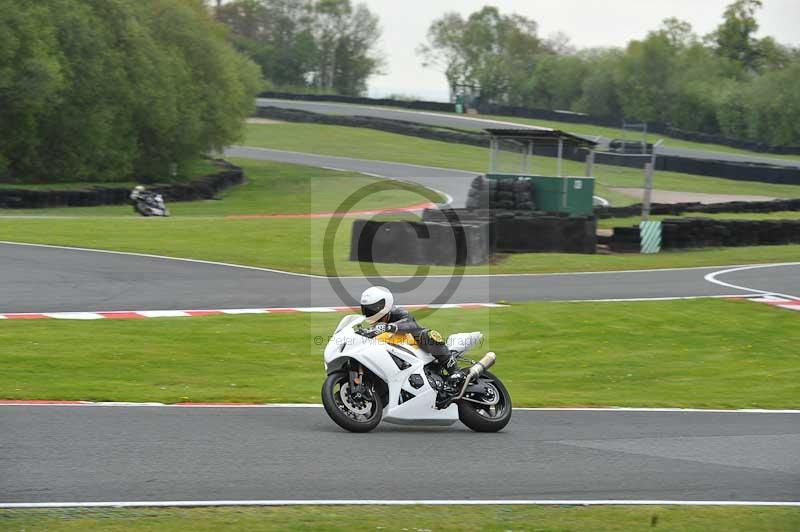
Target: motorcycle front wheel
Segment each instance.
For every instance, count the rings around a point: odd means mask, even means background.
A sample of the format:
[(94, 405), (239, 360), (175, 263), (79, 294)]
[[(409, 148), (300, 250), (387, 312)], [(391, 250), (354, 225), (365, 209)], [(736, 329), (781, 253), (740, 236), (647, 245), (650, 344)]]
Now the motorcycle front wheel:
[(383, 405), (379, 394), (372, 390), (369, 398), (355, 399), (350, 393), (349, 379), (346, 372), (336, 372), (331, 374), (326, 378), (321, 391), (323, 405), (330, 418), (338, 425), (348, 431), (361, 433), (368, 432), (375, 428), (381, 421)]
[[(512, 407), (510, 395), (501, 381), (493, 374), (486, 372), (483, 377), (494, 389), (491, 401), (484, 397), (470, 397), (472, 393), (458, 401), (459, 420), (475, 432), (496, 432), (502, 430), (510, 420), (512, 412)], [(480, 404), (481, 399), (486, 403), (495, 403), (493, 404)]]

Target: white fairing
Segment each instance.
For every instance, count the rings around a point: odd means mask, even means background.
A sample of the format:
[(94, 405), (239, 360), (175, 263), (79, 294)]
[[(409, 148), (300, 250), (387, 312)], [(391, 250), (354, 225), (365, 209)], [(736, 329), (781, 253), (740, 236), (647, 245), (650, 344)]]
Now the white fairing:
[[(326, 371), (329, 373), (342, 367), (348, 359), (355, 359), (388, 384), (389, 399), (383, 410), (383, 420), (392, 423), (414, 425), (450, 425), (459, 419), (457, 405), (453, 404), (443, 410), (435, 409), (437, 393), (430, 385), (424, 371), (424, 366), (434, 360), (432, 356), (414, 346), (389, 344), (357, 334), (355, 327), (366, 319), (361, 315), (348, 315), (341, 320), (325, 349), (324, 356)], [(410, 384), (409, 377), (416, 374), (420, 376), (421, 386), (417, 389)], [(411, 365), (401, 371), (391, 355)], [(415, 396), (401, 403), (401, 389)]]

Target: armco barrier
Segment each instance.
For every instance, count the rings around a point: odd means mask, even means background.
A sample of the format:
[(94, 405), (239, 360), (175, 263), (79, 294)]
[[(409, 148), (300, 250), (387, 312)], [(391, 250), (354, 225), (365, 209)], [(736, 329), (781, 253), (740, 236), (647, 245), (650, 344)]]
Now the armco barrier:
[[(684, 218), (662, 220), (662, 250), (713, 247), (727, 247), (796, 244), (800, 243), (800, 220), (721, 220), (705, 218)], [(609, 241), (610, 251), (621, 252), (639, 252), (639, 227), (617, 227)]]
[(389, 99), (378, 99), (362, 97), (334, 95), (300, 94), (267, 91), (258, 95), (263, 98), (272, 98), (277, 99), (322, 102), (331, 102), (377, 106), (387, 106), (423, 110), (446, 112), (451, 112), (455, 110), (455, 104), (440, 102), (399, 100)]
[[(481, 104), (477, 107), (480, 113), (593, 125), (615, 128), (620, 128), (621, 118), (614, 119), (588, 115), (581, 113), (495, 104)], [(773, 146), (753, 141), (726, 137), (721, 135), (687, 131), (672, 127), (666, 124), (648, 123), (648, 130), (654, 133), (694, 142), (717, 144), (755, 152), (794, 155), (800, 155), (800, 146)], [(260, 96), (266, 98), (309, 101), (320, 101), (379, 106), (387, 106), (412, 109), (446, 112), (453, 112), (456, 106), (451, 103), (423, 101), (413, 101), (332, 95), (299, 94), (280, 92), (264, 92)]]
[(433, 127), (423, 124), (399, 120), (363, 116), (331, 115), (300, 110), (288, 109), (266, 106), (268, 107), (257, 107), (256, 116), (264, 118), (295, 122), (365, 128), (432, 140), (483, 147), (489, 147), (489, 137), (483, 133), (444, 127)]
[(491, 255), (489, 232), (489, 224), (480, 222), (462, 223), (448, 223), (428, 222), (355, 220), (352, 228), (350, 260), (366, 262), (393, 263), (425, 265), (475, 265), (487, 263)]
[[(0, 208), (23, 209), (31, 209), (61, 207), (81, 207), (124, 204), (129, 202), (130, 189), (121, 187), (105, 187), (98, 186), (85, 189), (51, 190), (11, 189), (0, 189)], [(244, 174), (242, 169), (225, 161), (218, 160), (214, 163), (220, 168), (220, 172), (197, 178), (187, 183), (167, 184), (157, 184), (148, 186), (148, 190), (162, 194), (167, 202), (200, 200), (213, 198), (220, 192), (232, 186), (240, 184), (244, 181)]]
[[(375, 117), (334, 115), (266, 106), (257, 108), (256, 116), (293, 122), (310, 123), (366, 128), (432, 140), (483, 147), (488, 147), (489, 141), (487, 134), (454, 128), (431, 126), (413, 122)], [(700, 175), (737, 180), (743, 180), (785, 184), (800, 184), (800, 168), (728, 161), (721, 161), (674, 156), (658, 155), (656, 159), (656, 170)], [(595, 163), (609, 165), (636, 168), (642, 168), (646, 161), (642, 158), (607, 152), (595, 152)], [(582, 162), (586, 160), (586, 150), (576, 147), (564, 149), (563, 158), (575, 161)], [(557, 155), (557, 146), (536, 145), (534, 155), (552, 157)]]
[[(656, 170), (723, 178), (732, 180), (753, 181), (781, 184), (800, 184), (800, 168), (765, 164), (693, 158), (669, 155), (656, 155)], [(650, 159), (606, 152), (595, 152), (595, 163), (609, 165), (636, 168), (641, 168)]]

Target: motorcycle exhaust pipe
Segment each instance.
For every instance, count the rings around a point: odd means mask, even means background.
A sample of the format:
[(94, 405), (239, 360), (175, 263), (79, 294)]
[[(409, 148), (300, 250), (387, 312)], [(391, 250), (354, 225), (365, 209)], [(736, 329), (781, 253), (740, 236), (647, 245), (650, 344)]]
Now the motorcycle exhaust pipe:
[(471, 382), (477, 378), (494, 365), (496, 360), (496, 356), (494, 352), (488, 352), (482, 359), (469, 368), (465, 381), (459, 394), (450, 401), (449, 404), (461, 399), (465, 394), (467, 389)]
[(496, 360), (496, 356), (494, 352), (488, 352), (483, 358), (471, 367), (468, 371), (469, 376), (468, 381), (472, 380), (479, 377), (481, 375), (487, 370), (493, 366)]

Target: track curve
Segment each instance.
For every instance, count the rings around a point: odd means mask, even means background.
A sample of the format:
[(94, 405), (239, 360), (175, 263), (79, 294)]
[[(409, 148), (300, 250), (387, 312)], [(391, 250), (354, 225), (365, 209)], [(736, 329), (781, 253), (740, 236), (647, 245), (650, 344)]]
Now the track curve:
[(447, 429), (414, 429), (383, 424), (374, 432), (363, 436), (343, 432), (328, 419), (321, 408), (254, 408), (84, 407), (0, 406), (3, 451), (0, 455), (0, 503), (123, 501), (370, 500), (515, 499), (783, 501), (800, 501), (800, 427), (797, 414), (688, 412), (516, 411), (508, 428), (499, 434), (475, 434), (459, 424)]
[(412, 182), (443, 192), (450, 197), (450, 203), (457, 208), (465, 205), (471, 181), (479, 174), (476, 173), (453, 169), (418, 165), (330, 156), (243, 146), (231, 146), (224, 151), (227, 157), (239, 157), (273, 161), (317, 167), (323, 167), (358, 172), (368, 175)]
[[(330, 280), (323, 277), (217, 263), (84, 249), (10, 243), (0, 243), (0, 312), (41, 312), (202, 309), (329, 306), (353, 306), (354, 300), (344, 301), (334, 289)], [(430, 276), (417, 280), (419, 285), (409, 290), (397, 289), (403, 304), (496, 302), (501, 301), (625, 299), (718, 296), (726, 295), (753, 296), (759, 291), (710, 283), (704, 278), (725, 267), (706, 268), (563, 274), (479, 275), (461, 277), (453, 296), (437, 299), (430, 294), (442, 294), (453, 279), (449, 276)], [(794, 296), (800, 296), (800, 262), (773, 268), (762, 268), (738, 271), (735, 278), (738, 283), (763, 283), (768, 276), (770, 289)], [(378, 280), (361, 277), (338, 278), (348, 294), (357, 294)], [(408, 278), (388, 278), (379, 281), (384, 284), (404, 281)]]
[[(452, 127), (466, 129), (480, 129), (496, 127), (508, 127), (527, 128), (532, 126), (514, 122), (513, 118), (502, 120), (488, 119), (473, 115), (463, 115), (424, 111), (419, 111), (376, 106), (369, 106), (339, 103), (286, 100), (259, 98), (256, 105), (302, 110), (317, 113), (355, 116), (356, 115), (409, 121), (443, 127)], [(794, 160), (775, 158), (768, 155), (744, 154), (663, 146), (658, 147), (659, 154), (714, 160), (741, 162), (752, 162), (779, 166), (800, 167), (800, 160)], [(586, 137), (606, 143), (612, 139), (605, 137)]]

